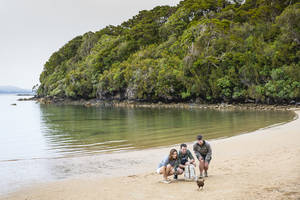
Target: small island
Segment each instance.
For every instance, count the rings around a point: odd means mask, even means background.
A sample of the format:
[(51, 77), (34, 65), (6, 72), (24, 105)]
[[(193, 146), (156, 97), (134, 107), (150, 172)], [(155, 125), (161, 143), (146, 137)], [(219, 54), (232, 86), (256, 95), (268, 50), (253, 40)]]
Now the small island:
[(0, 94), (17, 94), (19, 96), (33, 96), (34, 94), (31, 90), (27, 89), (25, 89), (13, 86), (0, 86)]

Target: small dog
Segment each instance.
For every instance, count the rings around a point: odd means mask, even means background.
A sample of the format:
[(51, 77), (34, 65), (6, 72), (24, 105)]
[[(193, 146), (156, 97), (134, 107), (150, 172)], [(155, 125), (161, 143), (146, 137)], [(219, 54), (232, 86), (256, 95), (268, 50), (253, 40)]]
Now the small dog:
[(203, 189), (205, 180), (200, 178), (196, 181), (198, 187), (198, 191), (200, 188)]

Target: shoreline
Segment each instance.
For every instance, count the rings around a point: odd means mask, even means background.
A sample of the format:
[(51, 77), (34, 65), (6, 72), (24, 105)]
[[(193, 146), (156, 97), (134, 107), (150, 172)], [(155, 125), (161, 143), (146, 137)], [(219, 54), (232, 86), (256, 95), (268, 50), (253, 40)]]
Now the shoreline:
[(95, 99), (85, 100), (83, 99), (77, 100), (58, 98), (31, 97), (33, 98), (21, 98), (17, 101), (35, 101), (41, 104), (64, 105), (72, 105), (90, 107), (105, 107), (128, 108), (167, 108), (190, 109), (203, 109), (226, 110), (278, 110), (283, 111), (287, 110), (300, 108), (300, 103), (288, 104), (275, 104), (271, 105), (267, 104), (247, 103), (215, 103), (211, 104), (205, 103), (190, 103), (186, 102), (170, 103), (165, 103), (159, 102), (155, 103), (147, 102), (133, 101), (127, 100), (123, 101), (111, 100), (113, 101)]
[[(211, 176), (207, 178), (205, 190), (200, 194), (211, 199), (260, 199), (264, 198), (273, 199), (291, 199), (300, 198), (300, 160), (299, 156), (300, 150), (300, 135), (298, 131), (300, 127), (300, 109), (293, 111), (297, 114), (294, 120), (286, 123), (260, 129), (256, 131), (227, 138), (209, 141), (213, 148), (213, 158), (209, 172)], [(156, 199), (160, 198), (171, 199), (181, 199), (180, 194), (190, 192), (187, 197), (193, 197), (198, 194), (194, 183), (184, 182), (180, 181), (167, 185), (159, 183), (161, 176), (155, 174), (154, 169), (159, 161), (168, 151), (172, 146), (129, 152), (123, 152), (118, 154), (114, 154), (112, 160), (120, 160), (125, 159), (131, 164), (121, 166), (110, 171), (112, 175), (105, 176), (105, 174), (92, 174), (64, 180), (38, 184), (27, 187), (3, 197), (3, 199), (11, 200), (18, 199), (55, 199), (57, 195), (64, 199), (96, 199), (100, 197), (104, 199)], [(95, 162), (100, 162), (108, 158), (109, 154), (101, 158), (96, 159)], [(286, 143), (281, 144), (282, 137)], [(143, 155), (148, 156), (142, 160)], [(190, 149), (192, 143), (188, 143)], [(119, 174), (120, 168), (123, 173)]]

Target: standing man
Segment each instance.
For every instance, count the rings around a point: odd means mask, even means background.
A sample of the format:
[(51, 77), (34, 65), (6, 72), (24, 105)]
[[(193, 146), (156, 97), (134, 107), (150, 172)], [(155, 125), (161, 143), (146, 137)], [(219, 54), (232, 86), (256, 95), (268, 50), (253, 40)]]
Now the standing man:
[(203, 140), (202, 135), (198, 135), (197, 137), (197, 141), (194, 143), (193, 148), (194, 152), (196, 156), (199, 161), (200, 178), (203, 178), (203, 169), (204, 171), (204, 176), (207, 177), (208, 177), (208, 173), (207, 173), (209, 166), (210, 161), (212, 157), (212, 151), (210, 145), (207, 141)]

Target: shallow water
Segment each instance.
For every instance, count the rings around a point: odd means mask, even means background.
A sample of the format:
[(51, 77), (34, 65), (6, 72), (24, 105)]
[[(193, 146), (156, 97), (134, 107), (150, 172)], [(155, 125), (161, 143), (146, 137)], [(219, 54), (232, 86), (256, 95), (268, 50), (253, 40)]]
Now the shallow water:
[[(294, 116), (293, 112), (273, 111), (223, 111), (192, 109), (148, 109), (142, 108), (138, 109), (118, 108), (88, 108), (81, 106), (40, 105), (32, 101), (28, 102), (17, 102), (17, 96), (9, 95), (0, 95), (0, 123), (1, 127), (0, 138), (0, 194), (42, 179), (44, 181), (70, 177), (75, 174), (62, 171), (55, 173), (62, 159), (79, 157), (91, 155), (102, 155), (106, 152), (113, 152), (126, 151), (134, 149), (142, 149), (186, 142), (193, 141), (198, 133), (203, 134), (206, 139), (213, 139), (227, 137), (259, 129), (267, 126), (292, 120)], [(93, 168), (85, 170), (93, 173)], [(10, 105), (16, 102), (16, 106)]]

